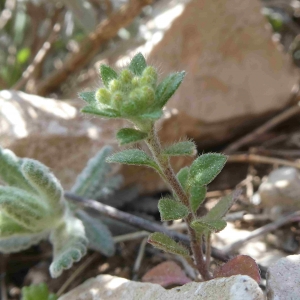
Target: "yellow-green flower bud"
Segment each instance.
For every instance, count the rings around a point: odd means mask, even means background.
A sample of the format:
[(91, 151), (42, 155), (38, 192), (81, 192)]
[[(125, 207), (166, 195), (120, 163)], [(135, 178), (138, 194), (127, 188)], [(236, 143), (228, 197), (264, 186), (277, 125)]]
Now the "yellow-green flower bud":
[(133, 80), (133, 75), (131, 71), (127, 69), (123, 70), (120, 74), (119, 79), (122, 85), (124, 84), (126, 85), (131, 84), (132, 78)]
[(144, 86), (141, 88), (142, 94), (142, 98), (145, 103), (147, 103), (148, 106), (154, 103), (155, 99), (155, 93), (154, 89), (148, 86)]
[(119, 80), (115, 79), (114, 79), (110, 81), (109, 86), (110, 91), (113, 93), (121, 90), (122, 86), (121, 82)]
[(100, 88), (96, 93), (96, 95), (95, 96), (98, 101), (103, 104), (110, 105), (111, 101), (111, 94), (108, 90), (104, 88)]
[(131, 83), (133, 88), (137, 88), (140, 84), (140, 77), (135, 77), (133, 78)]
[(155, 87), (157, 82), (157, 78), (158, 78), (157, 72), (154, 67), (150, 66), (149, 66), (143, 71), (142, 75), (141, 80), (140, 79), (142, 85), (149, 85)]
[(112, 106), (113, 108), (117, 110), (121, 110), (120, 109), (124, 101), (124, 97), (122, 93), (120, 92), (115, 92), (112, 96), (112, 102), (111, 100)]

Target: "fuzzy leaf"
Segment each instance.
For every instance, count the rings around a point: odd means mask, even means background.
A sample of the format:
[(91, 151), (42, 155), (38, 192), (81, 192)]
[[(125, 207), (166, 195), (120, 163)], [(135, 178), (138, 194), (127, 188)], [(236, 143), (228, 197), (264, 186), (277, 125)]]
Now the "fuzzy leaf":
[[(46, 231), (37, 233), (22, 232), (18, 232), (17, 236), (16, 233), (17, 232), (13, 232), (11, 237), (2, 239), (0, 237), (0, 252), (5, 253), (12, 253), (19, 252), (19, 251), (27, 249), (32, 246), (37, 244), (42, 240), (46, 239), (49, 234), (49, 231)], [(11, 227), (7, 229), (11, 231)], [(1, 214), (0, 217), (1, 219)]]
[(86, 166), (83, 170), (78, 176), (74, 185), (71, 190), (75, 194), (89, 198), (94, 198), (99, 199), (96, 197), (103, 193), (103, 189), (108, 189), (112, 190), (119, 187), (121, 182), (120, 175), (112, 178), (107, 178), (107, 174), (111, 171), (110, 165), (104, 161), (111, 152), (112, 148), (108, 146), (104, 146), (93, 158), (91, 158), (88, 162)]
[(159, 200), (158, 207), (160, 214), (162, 222), (163, 221), (175, 220), (184, 218), (188, 215), (189, 211), (187, 207), (179, 202), (171, 199), (166, 198), (162, 198), (164, 199)]
[(27, 158), (23, 160), (22, 167), (22, 172), (24, 176), (37, 191), (39, 195), (44, 200), (44, 204), (49, 206), (47, 208), (52, 210), (54, 215), (59, 218), (63, 216), (65, 209), (65, 202), (63, 196), (63, 191), (62, 187), (60, 183), (54, 175), (50, 171), (46, 166), (35, 160)]
[(189, 156), (193, 155), (196, 151), (196, 148), (194, 142), (188, 141), (182, 141), (184, 142), (179, 142), (174, 144), (167, 147), (163, 150), (163, 154), (169, 156)]
[(218, 232), (224, 229), (227, 225), (226, 221), (222, 220), (213, 220), (215, 221), (203, 220), (202, 218), (200, 219), (195, 220), (191, 223), (191, 227), (197, 231), (198, 233), (202, 233), (206, 231)]
[(106, 159), (106, 162), (111, 163), (119, 163), (131, 165), (143, 165), (148, 166), (154, 168), (158, 170), (159, 169), (157, 165), (144, 151), (136, 149), (130, 149), (119, 152), (118, 152), (110, 156)]
[(231, 195), (226, 196), (220, 199), (216, 205), (202, 218), (207, 221), (212, 221), (222, 219), (226, 214), (232, 206), (240, 194), (238, 190)]
[(191, 186), (190, 191), (190, 205), (193, 212), (196, 212), (205, 199), (206, 193), (207, 191), (206, 186), (202, 186), (195, 184)]
[(118, 74), (110, 67), (106, 65), (102, 64), (100, 67), (100, 73), (102, 81), (106, 88), (110, 87), (109, 86), (110, 81), (118, 78)]
[(11, 186), (14, 186), (31, 192), (34, 191), (34, 190), (24, 177), (22, 173), (21, 168), (22, 159), (18, 158), (13, 152), (7, 149), (2, 149), (0, 146), (0, 178), (2, 178), (4, 182), (5, 182)]
[(190, 168), (189, 182), (192, 183), (200, 185), (206, 185), (210, 183), (220, 172), (224, 166), (226, 162), (227, 159), (225, 155), (214, 153), (207, 153), (209, 154), (204, 154), (198, 157), (192, 164)]
[(23, 287), (22, 290), (22, 300), (56, 300), (59, 298), (54, 294), (50, 293), (46, 284), (44, 283), (42, 283), (38, 285), (32, 285)]
[(144, 282), (148, 282), (161, 285), (161, 286), (165, 287), (182, 285), (192, 281), (188, 278), (182, 268), (178, 266), (179, 265), (172, 261), (166, 261), (162, 263), (161, 263), (153, 268), (146, 272), (142, 278), (143, 283)]
[(180, 72), (179, 72), (171, 74), (162, 81), (158, 86), (156, 92), (156, 96), (159, 108), (162, 108), (167, 102), (175, 92), (178, 88), (183, 80), (185, 73), (184, 71)]
[(87, 252), (87, 244), (88, 242), (85, 236), (85, 231), (82, 222), (78, 219), (70, 215), (65, 217), (65, 222), (63, 223), (52, 232), (50, 236), (50, 240), (53, 245), (53, 260), (50, 266), (50, 273), (53, 278), (56, 278), (60, 276), (63, 270), (71, 268), (74, 262), (78, 262)]
[[(40, 205), (39, 200), (33, 197), (32, 195), (25, 191), (14, 187), (5, 186), (0, 188), (0, 211), (4, 213), (15, 222), (21, 226), (29, 230), (34, 231), (43, 230), (49, 226), (49, 220), (46, 220), (45, 216), (47, 213), (44, 207)], [(51, 222), (54, 222), (53, 217)]]
[(190, 256), (188, 249), (182, 245), (176, 242), (171, 238), (164, 234), (162, 233), (156, 232), (151, 234), (150, 234), (148, 239), (148, 243), (152, 244), (153, 246), (166, 252), (167, 252), (179, 255), (186, 257)]
[(177, 178), (181, 185), (183, 189), (186, 189), (188, 177), (189, 175), (189, 167), (185, 167), (183, 168), (178, 172), (177, 177)]
[(130, 71), (136, 75), (141, 76), (144, 70), (147, 66), (146, 60), (145, 60), (144, 56), (140, 53), (139, 53), (135, 55), (131, 61), (129, 67), (128, 67)]
[(254, 259), (249, 256), (245, 255), (238, 255), (230, 260), (226, 263), (215, 270), (214, 274), (214, 278), (223, 277), (228, 277), (236, 275), (247, 275), (252, 278), (259, 284), (261, 280), (259, 268), (257, 264)]
[(87, 92), (83, 92), (79, 93), (79, 97), (81, 98), (87, 103), (92, 106), (95, 106), (97, 103), (98, 102), (95, 97), (95, 92), (93, 91), (89, 91)]
[(140, 141), (146, 138), (147, 138), (147, 133), (131, 128), (123, 128), (117, 132), (117, 138), (119, 141), (120, 145), (123, 145)]
[(97, 106), (93, 106), (89, 105), (82, 108), (81, 111), (81, 112), (98, 116), (105, 118), (119, 118), (120, 116), (119, 112), (109, 107), (99, 103)]
[(151, 120), (155, 120), (160, 119), (163, 114), (162, 110), (160, 109), (158, 110), (157, 110), (147, 113), (145, 113), (140, 116), (138, 116), (142, 119), (148, 120), (147, 119)]
[(111, 256), (114, 255), (115, 251), (114, 240), (113, 242), (112, 236), (107, 226), (103, 224), (100, 220), (92, 217), (80, 209), (77, 213), (77, 215), (83, 223), (85, 229), (86, 235), (89, 241), (89, 248), (97, 251), (107, 256)]

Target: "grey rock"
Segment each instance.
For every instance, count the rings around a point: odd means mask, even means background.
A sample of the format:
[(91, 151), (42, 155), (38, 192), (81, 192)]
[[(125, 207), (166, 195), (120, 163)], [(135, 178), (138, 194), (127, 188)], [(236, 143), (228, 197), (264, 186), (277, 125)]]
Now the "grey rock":
[(269, 267), (267, 274), (267, 294), (268, 300), (300, 300), (300, 255), (292, 255), (281, 259)]
[(182, 286), (167, 290), (156, 284), (136, 282), (130, 281), (126, 279), (107, 275), (101, 275), (97, 277), (90, 279), (70, 292), (60, 297), (58, 300), (134, 300), (184, 300), (182, 299), (196, 300), (264, 300), (262, 291), (256, 282), (250, 277), (242, 275), (233, 276), (228, 278), (220, 278), (201, 283), (192, 282)]

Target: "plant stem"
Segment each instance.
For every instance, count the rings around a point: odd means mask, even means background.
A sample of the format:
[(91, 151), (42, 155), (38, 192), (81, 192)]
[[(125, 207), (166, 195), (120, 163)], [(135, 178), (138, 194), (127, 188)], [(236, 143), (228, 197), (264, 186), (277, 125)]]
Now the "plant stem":
[[(169, 157), (162, 155), (162, 148), (157, 134), (153, 125), (146, 142), (156, 162), (160, 168), (163, 178), (171, 188), (173, 192), (178, 198), (185, 206), (189, 207), (189, 199), (187, 195), (181, 186), (171, 166), (170, 162)], [(191, 212), (184, 220), (187, 224), (188, 232), (190, 238), (191, 248), (194, 256), (195, 264), (199, 272), (204, 280), (208, 280), (212, 278), (208, 270), (207, 265), (205, 262), (204, 255), (202, 249), (202, 236), (198, 237), (194, 229), (190, 225), (193, 220), (193, 216)]]

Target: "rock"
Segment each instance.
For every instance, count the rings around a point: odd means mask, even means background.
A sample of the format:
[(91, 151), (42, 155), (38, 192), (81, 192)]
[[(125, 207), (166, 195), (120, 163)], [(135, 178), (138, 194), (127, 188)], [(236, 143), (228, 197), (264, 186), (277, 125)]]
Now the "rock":
[(201, 283), (192, 282), (182, 286), (167, 290), (156, 284), (135, 282), (122, 278), (106, 275), (101, 275), (95, 278), (90, 279), (70, 292), (60, 297), (58, 300), (94, 300), (98, 299), (105, 300), (131, 300), (135, 299), (152, 300), (181, 300), (185, 299), (194, 300), (214, 300), (218, 299), (227, 300), (264, 300), (262, 291), (254, 280), (247, 276), (238, 275), (227, 278), (221, 278)]
[[(45, 98), (16, 91), (2, 90), (0, 94), (0, 143), (1, 147), (10, 149), (15, 152), (17, 156), (37, 159), (52, 169), (55, 174), (60, 180), (67, 191), (74, 183), (76, 176), (80, 173), (90, 158), (104, 145), (111, 145), (115, 151), (120, 150), (114, 134), (127, 122), (120, 120), (111, 120), (95, 118), (79, 113), (84, 104), (82, 100), (72, 101), (60, 101), (53, 99)], [(141, 185), (141, 192), (155, 192), (165, 190), (167, 186), (152, 169), (114, 164), (115, 172), (119, 171), (124, 176), (124, 186), (135, 184)], [(192, 160), (189, 158), (179, 157), (173, 161), (176, 171)]]
[[(289, 102), (291, 89), (297, 80), (296, 74), (288, 56), (280, 52), (272, 41), (271, 36), (271, 31), (265, 28), (268, 24), (265, 18), (261, 13), (261, 1), (247, 1), (242, 4), (239, 0), (219, 0), (215, 1), (193, 0), (185, 6), (183, 11), (175, 20), (160, 42), (152, 49), (148, 56), (148, 61), (159, 67), (160, 72), (165, 75), (178, 70), (186, 70), (187, 74), (182, 85), (167, 106), (172, 116), (164, 122), (164, 130), (168, 131), (177, 130), (179, 136), (183, 134), (194, 138), (205, 146), (228, 140), (246, 130), (262, 117), (282, 108)], [(171, 113), (177, 110), (177, 114)]]
[(258, 190), (258, 194), (255, 195), (253, 200), (254, 204), (259, 204), (265, 211), (265, 213), (269, 213), (271, 219), (277, 219), (279, 215), (283, 213), (292, 212), (300, 208), (300, 174), (298, 170), (294, 168), (288, 167), (283, 167), (275, 170), (270, 173), (266, 181), (261, 184)]
[(268, 300), (296, 300), (300, 299), (300, 255), (292, 255), (281, 259), (269, 267), (267, 274), (267, 286), (266, 284)]

